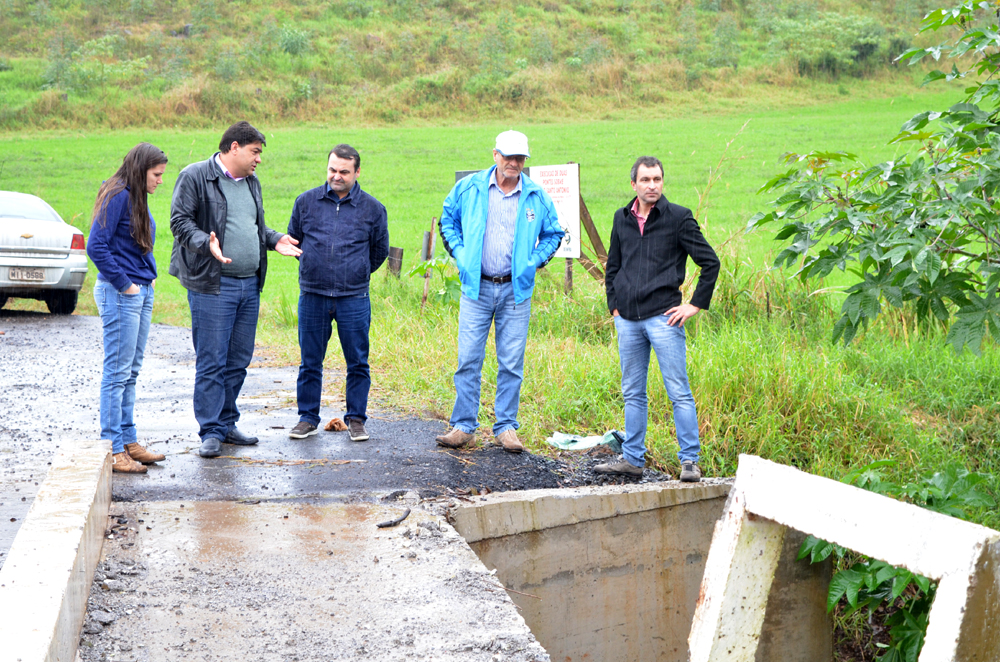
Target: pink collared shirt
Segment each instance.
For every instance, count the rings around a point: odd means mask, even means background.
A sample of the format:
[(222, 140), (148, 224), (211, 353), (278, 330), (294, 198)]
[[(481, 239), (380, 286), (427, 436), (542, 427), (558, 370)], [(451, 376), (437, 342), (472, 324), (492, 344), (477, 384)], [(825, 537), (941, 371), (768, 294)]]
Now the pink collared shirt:
[(636, 217), (641, 237), (644, 231), (644, 226), (647, 220), (648, 216), (643, 216), (639, 214), (639, 210), (638, 199), (636, 199), (633, 204), (631, 209), (631, 213)]
[(229, 178), (235, 181), (240, 181), (244, 179), (244, 177), (234, 177), (230, 172), (224, 165), (221, 160), (218, 154), (215, 157), (215, 161), (222, 170), (225, 175)]

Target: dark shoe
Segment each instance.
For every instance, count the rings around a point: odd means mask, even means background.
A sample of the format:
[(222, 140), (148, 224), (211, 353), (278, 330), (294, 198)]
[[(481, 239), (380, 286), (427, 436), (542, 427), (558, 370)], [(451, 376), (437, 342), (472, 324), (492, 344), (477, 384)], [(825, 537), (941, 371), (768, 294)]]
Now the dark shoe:
[(123, 452), (113, 454), (112, 471), (116, 473), (146, 473), (148, 468), (131, 458), (127, 452)]
[(352, 418), (347, 421), (349, 430), (349, 436), (352, 441), (358, 442), (367, 441), (370, 437), (366, 430), (364, 423), (360, 419)]
[(209, 437), (204, 439), (198, 453), (202, 458), (211, 458), (220, 456), (222, 454), (221, 441), (217, 438)]
[(303, 439), (309, 436), (317, 434), (318, 429), (317, 426), (305, 421), (301, 421), (293, 427), (288, 436), (293, 439)]
[(643, 475), (644, 468), (635, 466), (621, 457), (618, 461), (612, 462), (595, 466), (593, 470), (596, 474), (621, 475), (637, 478), (641, 478)]
[(125, 450), (132, 459), (143, 464), (150, 464), (165, 460), (165, 455), (151, 452), (136, 441), (125, 445)]
[(696, 462), (686, 461), (682, 463), (682, 469), (680, 475), (680, 482), (699, 482), (702, 477), (702, 472), (699, 466)]
[(259, 439), (256, 437), (252, 437), (245, 435), (236, 428), (234, 427), (230, 429), (222, 443), (237, 445), (254, 445), (258, 443)]
[(464, 446), (474, 439), (474, 434), (465, 432), (456, 427), (451, 430), (446, 434), (437, 436), (435, 439), (438, 445), (448, 448), (456, 449)]
[(496, 436), (496, 443), (504, 448), (505, 451), (513, 453), (520, 453), (524, 450), (524, 446), (517, 436), (515, 429), (508, 429)]

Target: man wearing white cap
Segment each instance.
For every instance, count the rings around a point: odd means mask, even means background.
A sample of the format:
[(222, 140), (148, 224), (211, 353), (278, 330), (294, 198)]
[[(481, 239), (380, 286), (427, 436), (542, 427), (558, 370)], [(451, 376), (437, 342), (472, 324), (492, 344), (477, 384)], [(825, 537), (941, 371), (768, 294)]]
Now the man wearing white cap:
[(436, 438), (437, 444), (450, 448), (462, 447), (472, 440), (478, 424), (482, 368), (490, 327), (494, 324), (498, 367), (494, 428), (495, 442), (510, 452), (522, 452), (523, 446), (516, 433), (518, 426), (517, 415), (535, 272), (552, 258), (564, 236), (552, 201), (540, 186), (522, 173), (526, 158), (530, 156), (526, 135), (516, 131), (506, 131), (498, 135), (493, 153), (496, 166), (466, 177), (456, 184), (446, 199), (439, 226), (445, 247), (456, 260), (462, 285), (459, 319), (458, 348), (458, 367), (455, 374), (456, 401), (450, 421), (452, 430)]

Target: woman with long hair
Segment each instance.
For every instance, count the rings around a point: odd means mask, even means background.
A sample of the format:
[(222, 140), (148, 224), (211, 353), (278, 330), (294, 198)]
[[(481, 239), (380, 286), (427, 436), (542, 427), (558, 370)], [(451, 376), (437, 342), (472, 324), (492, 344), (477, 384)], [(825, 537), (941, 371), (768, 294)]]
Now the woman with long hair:
[(118, 171), (101, 185), (96, 199), (87, 251), (99, 272), (94, 289), (94, 296), (103, 324), (104, 359), (100, 398), (101, 437), (113, 443), (113, 472), (146, 473), (146, 465), (166, 459), (164, 455), (151, 452), (138, 443), (133, 417), (136, 378), (141, 367), (150, 327), (157, 270), (153, 252), (156, 232), (155, 223), (147, 205), (147, 195), (152, 194), (161, 183), (167, 162), (165, 152), (148, 143), (140, 143), (129, 151)]

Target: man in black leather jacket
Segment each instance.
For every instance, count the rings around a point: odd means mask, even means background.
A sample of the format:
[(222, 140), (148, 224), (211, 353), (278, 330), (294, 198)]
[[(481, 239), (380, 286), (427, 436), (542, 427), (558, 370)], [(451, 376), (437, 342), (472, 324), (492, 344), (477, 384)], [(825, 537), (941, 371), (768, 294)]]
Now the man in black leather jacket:
[(196, 364), (194, 408), (202, 443), (199, 453), (202, 457), (219, 457), (222, 443), (253, 445), (259, 439), (243, 434), (235, 427), (240, 415), (236, 404), (254, 348), (260, 294), (266, 275), (268, 248), (290, 257), (301, 254), (294, 239), (265, 226), (260, 183), (254, 174), (265, 142), (264, 135), (247, 122), (238, 122), (227, 129), (220, 142), (220, 151), (206, 161), (191, 164), (180, 172), (173, 192), (170, 225), (174, 240), (169, 272), (188, 290)]

